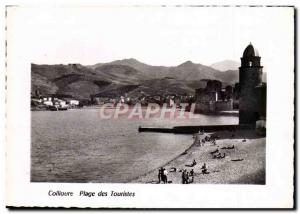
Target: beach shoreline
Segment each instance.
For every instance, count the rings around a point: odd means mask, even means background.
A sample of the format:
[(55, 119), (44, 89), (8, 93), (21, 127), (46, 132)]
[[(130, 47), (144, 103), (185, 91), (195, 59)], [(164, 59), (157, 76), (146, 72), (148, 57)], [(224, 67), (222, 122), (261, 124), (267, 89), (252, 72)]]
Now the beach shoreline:
[[(217, 136), (220, 138), (216, 140), (216, 145), (213, 145), (212, 142), (207, 141), (201, 146), (196, 142), (195, 142), (179, 155), (161, 166), (168, 171), (168, 183), (175, 184), (182, 183), (182, 170), (186, 169), (188, 172), (193, 169), (194, 171), (194, 179), (192, 183), (197, 184), (265, 184), (265, 167), (266, 157), (265, 153), (266, 149), (266, 138), (258, 135), (254, 130), (239, 130), (235, 131), (221, 131), (206, 133), (199, 136), (200, 143), (205, 137)], [(130, 181), (130, 183), (145, 183), (158, 184), (158, 168), (155, 169)], [(213, 154), (210, 153), (217, 150), (223, 155), (225, 152), (225, 158), (213, 158)], [(204, 163), (207, 165), (209, 174), (202, 174), (202, 167)], [(194, 159), (197, 164), (191, 168), (191, 165)], [(173, 169), (173, 173), (169, 171)], [(233, 145), (235, 147), (231, 149)]]

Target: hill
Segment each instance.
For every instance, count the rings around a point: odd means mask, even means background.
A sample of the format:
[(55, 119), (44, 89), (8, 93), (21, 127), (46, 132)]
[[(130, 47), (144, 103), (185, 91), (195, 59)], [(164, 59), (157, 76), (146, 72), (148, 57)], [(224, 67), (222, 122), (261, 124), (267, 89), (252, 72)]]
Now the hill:
[(194, 94), (195, 89), (203, 86), (202, 79), (214, 79), (222, 81), (225, 84), (233, 84), (238, 81), (238, 72), (233, 70), (222, 72), (211, 67), (189, 61), (183, 63), (177, 66), (168, 67), (164, 66), (151, 66), (132, 58), (128, 59), (118, 60), (107, 63), (100, 63), (90, 66), (85, 66), (80, 64), (56, 65), (42, 65), (32, 64), (31, 68), (32, 74), (32, 95), (37, 89), (42, 95), (57, 94), (73, 97), (79, 99), (90, 99), (91, 95), (108, 96), (120, 96), (126, 93), (136, 97), (142, 92), (149, 95), (160, 94)]
[(108, 63), (99, 63), (92, 66), (90, 67), (96, 69), (104, 65), (119, 65), (128, 66), (140, 71), (144, 73), (148, 78), (152, 79), (156, 79), (165, 77), (169, 68), (164, 66), (154, 66), (148, 65), (137, 60), (132, 58), (128, 59), (126, 59), (113, 61)]

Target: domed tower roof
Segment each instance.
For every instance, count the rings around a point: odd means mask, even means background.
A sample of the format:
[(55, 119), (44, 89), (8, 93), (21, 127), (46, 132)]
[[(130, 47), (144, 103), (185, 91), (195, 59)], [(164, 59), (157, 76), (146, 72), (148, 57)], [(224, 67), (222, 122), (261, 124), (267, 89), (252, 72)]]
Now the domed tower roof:
[(246, 49), (245, 49), (243, 54), (243, 58), (246, 57), (258, 57), (259, 55), (259, 54), (256, 48), (253, 47), (251, 43), (246, 47)]

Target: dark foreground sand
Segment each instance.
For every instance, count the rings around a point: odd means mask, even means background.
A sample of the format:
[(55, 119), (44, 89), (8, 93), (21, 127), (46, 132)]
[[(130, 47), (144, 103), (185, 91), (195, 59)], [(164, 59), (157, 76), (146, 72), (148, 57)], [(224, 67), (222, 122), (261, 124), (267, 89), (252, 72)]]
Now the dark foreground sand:
[[(234, 133), (226, 131), (211, 133), (207, 133), (204, 135), (200, 135), (202, 140), (205, 136), (216, 135), (220, 137), (220, 139), (216, 140), (217, 145), (213, 145), (209, 142), (206, 142), (203, 147), (195, 143), (188, 149), (176, 158), (163, 166), (168, 172), (168, 182), (177, 184), (182, 182), (181, 174), (180, 170), (186, 169), (189, 171), (194, 168), (195, 175), (193, 183), (201, 183), (226, 184), (230, 183), (235, 184), (265, 184), (265, 154), (266, 138), (258, 135), (252, 130), (239, 130)], [(131, 183), (158, 183), (158, 168), (136, 179), (131, 181)], [(217, 149), (218, 148), (221, 153), (226, 153), (226, 157), (223, 159), (213, 159), (210, 153), (211, 152)], [(201, 166), (206, 163), (209, 173), (210, 174), (202, 174)], [(227, 149), (220, 149), (223, 147), (231, 146), (234, 145), (234, 149), (231, 150)], [(186, 166), (191, 164), (194, 159), (196, 160), (197, 164), (193, 167)], [(169, 172), (174, 166), (177, 170), (177, 172)], [(244, 159), (241, 161), (231, 161), (237, 159)], [(242, 142), (245, 137), (246, 142)]]

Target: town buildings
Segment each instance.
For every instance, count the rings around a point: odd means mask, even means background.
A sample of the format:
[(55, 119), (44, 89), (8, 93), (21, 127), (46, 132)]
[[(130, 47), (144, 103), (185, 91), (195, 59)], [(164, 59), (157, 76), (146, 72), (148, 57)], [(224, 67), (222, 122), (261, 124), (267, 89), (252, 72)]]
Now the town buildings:
[(223, 88), (222, 83), (221, 81), (215, 80), (202, 80), (207, 82), (205, 88), (202, 88), (196, 89), (195, 94), (196, 104), (195, 108), (195, 112), (204, 113), (214, 113), (222, 111), (229, 111), (233, 110), (234, 106), (233, 104), (234, 94), (234, 89), (232, 86), (228, 85), (227, 86)]
[(60, 98), (60, 99), (54, 96), (46, 96), (38, 95), (40, 96), (35, 96), (31, 97), (31, 108), (34, 110), (47, 110), (53, 108), (51, 107), (60, 108), (76, 108), (78, 107), (80, 103), (78, 100), (70, 98)]

